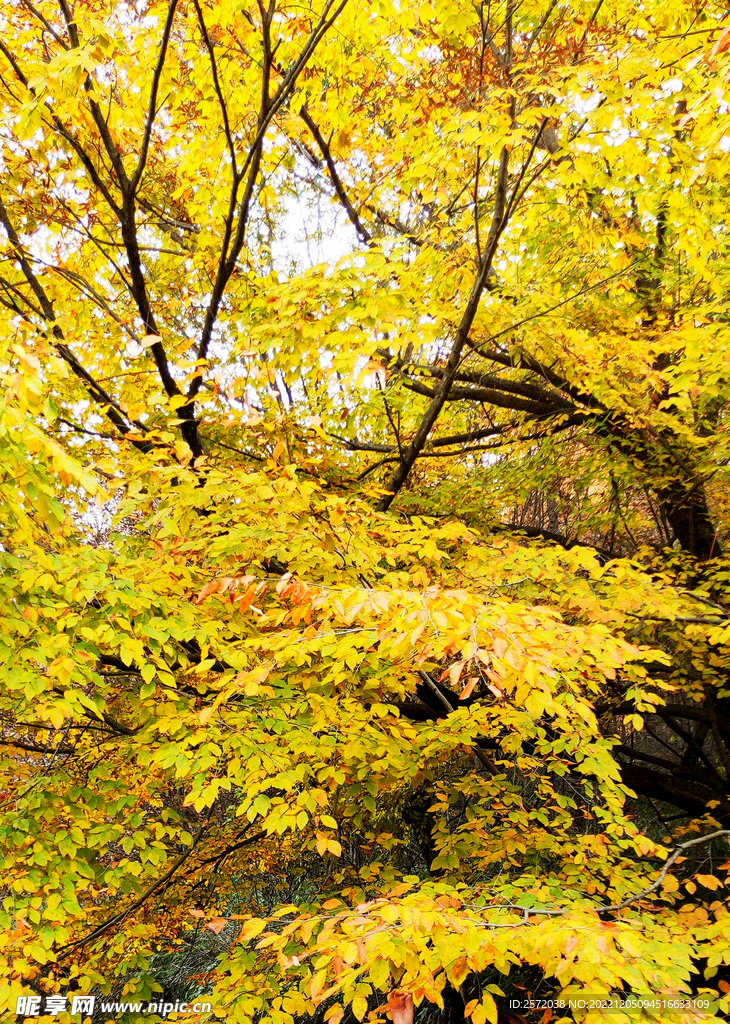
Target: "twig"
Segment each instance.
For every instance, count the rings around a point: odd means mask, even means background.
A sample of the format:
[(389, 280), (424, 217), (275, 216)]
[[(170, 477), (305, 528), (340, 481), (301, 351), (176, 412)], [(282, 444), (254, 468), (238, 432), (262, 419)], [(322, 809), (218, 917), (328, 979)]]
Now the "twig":
[[(419, 669), (418, 674), (421, 679), (430, 690), (435, 694), (447, 713), (451, 713), (455, 710), (448, 699), (442, 692), (428, 673)], [(471, 749), (473, 753), (490, 773), (496, 775), (498, 771), (497, 767), (491, 759), (477, 746), (473, 746)]]
[(661, 885), (669, 870), (685, 850), (711, 841), (716, 838), (723, 837), (730, 837), (730, 830), (718, 830), (706, 836), (693, 839), (678, 845), (665, 863), (655, 882), (637, 894), (628, 898), (619, 904), (599, 907), (600, 911), (619, 911), (642, 899), (658, 889)]

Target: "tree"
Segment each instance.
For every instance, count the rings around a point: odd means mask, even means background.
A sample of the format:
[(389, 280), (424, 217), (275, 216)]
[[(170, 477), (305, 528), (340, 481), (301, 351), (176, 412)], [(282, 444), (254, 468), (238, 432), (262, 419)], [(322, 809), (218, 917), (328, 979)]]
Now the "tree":
[[(180, 1001), (209, 991), (213, 1009), (198, 1018), (264, 1022), (441, 1019), (509, 1022), (509, 997), (662, 996), (656, 1020), (673, 1019), (672, 997), (703, 998), (718, 1021), (730, 993), (726, 845), (730, 832), (729, 566), (723, 552), (728, 514), (727, 102), (730, 33), (721, 4), (493, 2), (156, 2), (22, 0), (2, 12), (2, 362), (0, 536), (3, 665), (0, 847), (4, 977), (0, 992), (11, 1013), (24, 993)], [(116, 1020), (155, 1019), (132, 1008)], [(587, 1020), (576, 1006), (553, 1015)]]

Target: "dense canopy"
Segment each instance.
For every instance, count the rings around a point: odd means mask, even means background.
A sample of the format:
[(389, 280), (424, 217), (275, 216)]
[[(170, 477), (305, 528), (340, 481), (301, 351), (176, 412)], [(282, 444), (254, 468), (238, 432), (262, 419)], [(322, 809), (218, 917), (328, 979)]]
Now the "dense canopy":
[[(9, 1020), (25, 996), (183, 1002), (205, 995), (211, 1006), (184, 1019), (266, 1024), (497, 1022), (605, 1019), (591, 1006), (531, 1009), (525, 1001), (626, 996), (656, 999), (652, 1020), (682, 1020), (672, 1000), (704, 1000), (708, 1022), (730, 1012), (730, 345), (730, 20), (717, 0), (75, 0), (6, 0), (0, 11), (0, 957), (0, 1001)], [(156, 1020), (155, 1012), (126, 1009), (114, 1021)]]

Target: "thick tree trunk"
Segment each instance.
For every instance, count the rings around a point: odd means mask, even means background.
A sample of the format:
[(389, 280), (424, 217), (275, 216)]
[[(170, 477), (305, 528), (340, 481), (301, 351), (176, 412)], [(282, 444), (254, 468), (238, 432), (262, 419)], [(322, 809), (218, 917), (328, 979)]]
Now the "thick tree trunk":
[(639, 765), (621, 761), (621, 774), (623, 783), (635, 791), (638, 795), (661, 801), (684, 810), (690, 815), (698, 817), (708, 812), (707, 802), (718, 801), (711, 814), (725, 827), (730, 826), (730, 800), (709, 787), (698, 782), (693, 784), (677, 775), (656, 770), (644, 764)]
[(658, 497), (663, 514), (682, 550), (687, 552), (702, 560), (714, 557), (720, 557), (722, 553), (717, 537), (717, 532), (712, 521), (703, 487), (697, 487), (687, 490), (679, 484), (658, 491)]

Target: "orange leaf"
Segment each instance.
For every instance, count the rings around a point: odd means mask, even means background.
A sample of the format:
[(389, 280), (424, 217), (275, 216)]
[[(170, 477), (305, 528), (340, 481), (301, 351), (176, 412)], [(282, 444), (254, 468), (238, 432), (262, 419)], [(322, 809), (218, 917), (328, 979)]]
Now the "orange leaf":
[(452, 965), (449, 973), (452, 981), (457, 987), (461, 985), (469, 975), (470, 971), (466, 957), (462, 956), (457, 959)]
[(242, 597), (238, 598), (236, 603), (239, 612), (243, 613), (250, 607), (254, 599), (256, 591), (256, 587), (251, 584)]
[(730, 47), (730, 25), (723, 30), (717, 39), (710, 53), (710, 60), (720, 53), (727, 51)]
[(467, 699), (471, 695), (474, 690), (476, 686), (478, 681), (477, 677), (472, 677), (465, 685), (459, 697), (459, 701)]
[(217, 935), (221, 933), (221, 932), (228, 922), (227, 918), (218, 917), (213, 919), (207, 923), (206, 927)]
[(196, 604), (200, 604), (206, 597), (219, 590), (221, 586), (221, 580), (213, 580), (204, 585), (195, 601)]
[(452, 686), (456, 686), (466, 663), (462, 660), (453, 664), (448, 671), (448, 673)]

